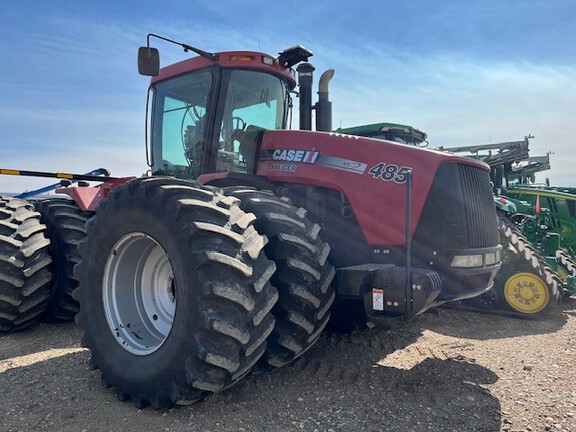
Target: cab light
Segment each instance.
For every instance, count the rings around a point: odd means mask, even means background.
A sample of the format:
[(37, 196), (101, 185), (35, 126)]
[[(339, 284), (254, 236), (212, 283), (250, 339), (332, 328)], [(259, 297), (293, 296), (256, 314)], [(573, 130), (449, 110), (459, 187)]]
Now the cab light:
[(245, 55), (231, 55), (230, 57), (230, 61), (253, 62), (251, 61), (254, 61), (254, 57), (253, 56)]
[(268, 65), (274, 65), (274, 59), (270, 57), (266, 56), (262, 56), (262, 63)]

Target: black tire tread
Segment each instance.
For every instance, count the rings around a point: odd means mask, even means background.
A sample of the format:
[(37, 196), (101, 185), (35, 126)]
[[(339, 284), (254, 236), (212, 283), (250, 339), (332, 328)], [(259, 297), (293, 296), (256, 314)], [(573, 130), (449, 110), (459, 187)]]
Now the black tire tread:
[(48, 198), (34, 201), (35, 208), (41, 215), (41, 221), (46, 225), (48, 234), (51, 240), (49, 251), (52, 258), (51, 270), (53, 274), (53, 282), (49, 300), (45, 311), (42, 316), (43, 321), (50, 322), (69, 321), (73, 320), (79, 309), (79, 304), (72, 296), (78, 285), (78, 281), (74, 275), (74, 267), (80, 260), (80, 255), (78, 251), (78, 245), (86, 235), (85, 225), (92, 212), (83, 212), (73, 200), (65, 198)]
[[(278, 295), (269, 280), (275, 269), (274, 263), (266, 259), (263, 250), (266, 240), (257, 234), (252, 225), (254, 217), (245, 215), (240, 209), (237, 200), (218, 194), (216, 190), (205, 189), (197, 183), (173, 178), (154, 177), (134, 180), (112, 190), (107, 199), (103, 201), (87, 225), (87, 238), (80, 243), (81, 262), (75, 268), (81, 283), (76, 296), (82, 305), (76, 320), (86, 328), (83, 343), (92, 350), (91, 364), (101, 370), (103, 385), (113, 387), (121, 400), (131, 399), (140, 408), (150, 403), (156, 409), (165, 409), (175, 404), (184, 405), (201, 399), (211, 392), (218, 392), (232, 385), (246, 375), (266, 350), (266, 339), (274, 326), (274, 318), (271, 312)], [(98, 345), (98, 329), (90, 325), (93, 317), (86, 312), (83, 305), (88, 299), (87, 291), (90, 287), (89, 255), (107, 229), (106, 225), (115, 209), (130, 205), (150, 207), (149, 213), (162, 214), (166, 225), (178, 230), (179, 240), (190, 252), (190, 266), (195, 269), (200, 287), (194, 290), (197, 302), (197, 311), (189, 311), (196, 323), (188, 332), (189, 340), (181, 340), (184, 360), (172, 366), (159, 383), (129, 382), (123, 377), (123, 371), (107, 359), (109, 347)], [(185, 374), (186, 380), (179, 379), (179, 374)]]
[(268, 347), (262, 359), (268, 365), (278, 367), (288, 364), (300, 356), (315, 344), (330, 318), (330, 309), (336, 295), (330, 284), (335, 274), (334, 268), (327, 260), (330, 248), (319, 236), (320, 227), (306, 218), (306, 209), (294, 207), (288, 199), (279, 197), (268, 191), (262, 191), (247, 187), (231, 187), (224, 189), (224, 193), (240, 199), (242, 210), (256, 215), (255, 227), (259, 232), (267, 237), (269, 241), (265, 248), (266, 255), (276, 263), (277, 270), (272, 279), (272, 284), (278, 289), (279, 299), (273, 311), (276, 321), (276, 327), (268, 339)]
[[(558, 249), (555, 255), (558, 266), (559, 266), (565, 271), (567, 275), (576, 278), (576, 262), (569, 253), (562, 249)], [(572, 295), (574, 293), (569, 289), (565, 289), (565, 295), (568, 296)]]
[(40, 214), (36, 212), (32, 204), (24, 200), (10, 197), (0, 197), (0, 331), (17, 331), (32, 325), (45, 310), (50, 293), (50, 287), (52, 276), (49, 270), (51, 259), (48, 253), (50, 242), (46, 234), (46, 226), (40, 222)]

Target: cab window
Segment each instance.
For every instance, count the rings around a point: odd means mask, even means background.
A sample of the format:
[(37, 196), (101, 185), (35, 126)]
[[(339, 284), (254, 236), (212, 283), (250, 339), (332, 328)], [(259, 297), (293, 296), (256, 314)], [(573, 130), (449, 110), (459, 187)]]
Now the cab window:
[(218, 155), (216, 170), (220, 172), (227, 171), (250, 173), (255, 171), (256, 154), (260, 133), (265, 130), (284, 129), (286, 125), (289, 93), (284, 82), (278, 77), (264, 73), (246, 70), (232, 70), (230, 76), (226, 92), (224, 110), (220, 130)]
[(212, 74), (210, 70), (204, 70), (157, 84), (154, 109), (152, 146), (154, 150), (154, 169), (156, 173), (194, 179), (199, 176), (202, 165), (203, 151), (206, 139), (205, 122), (206, 112), (212, 84)]

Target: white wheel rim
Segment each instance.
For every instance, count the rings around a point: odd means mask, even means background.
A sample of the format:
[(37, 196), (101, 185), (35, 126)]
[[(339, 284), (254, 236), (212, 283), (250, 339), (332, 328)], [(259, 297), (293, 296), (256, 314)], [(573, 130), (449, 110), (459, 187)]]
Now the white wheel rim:
[(103, 300), (106, 318), (110, 329), (117, 341), (126, 351), (138, 355), (148, 355), (159, 349), (168, 337), (173, 324), (176, 300), (173, 271), (166, 253), (159, 243), (146, 234), (135, 232), (126, 235), (116, 242), (107, 260), (103, 280)]

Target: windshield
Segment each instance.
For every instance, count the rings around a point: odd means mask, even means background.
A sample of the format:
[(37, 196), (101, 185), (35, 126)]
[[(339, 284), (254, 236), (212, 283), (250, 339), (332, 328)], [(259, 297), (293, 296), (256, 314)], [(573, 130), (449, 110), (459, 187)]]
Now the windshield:
[[(253, 70), (222, 69), (220, 75), (215, 68), (191, 73), (158, 83), (155, 90), (152, 130), (153, 172), (157, 174), (172, 175), (177, 177), (195, 179), (201, 174), (226, 171), (248, 173), (255, 172), (258, 142), (262, 131), (286, 128), (289, 97), (289, 91), (283, 80), (273, 75)], [(212, 97), (220, 94), (216, 104)], [(221, 82), (215, 81), (218, 76)]]
[(220, 127), (219, 147), (216, 171), (254, 172), (258, 139), (260, 132), (264, 130), (285, 129), (287, 116), (289, 91), (283, 81), (272, 75), (264, 73), (246, 70), (231, 70), (225, 96), (224, 110)]

